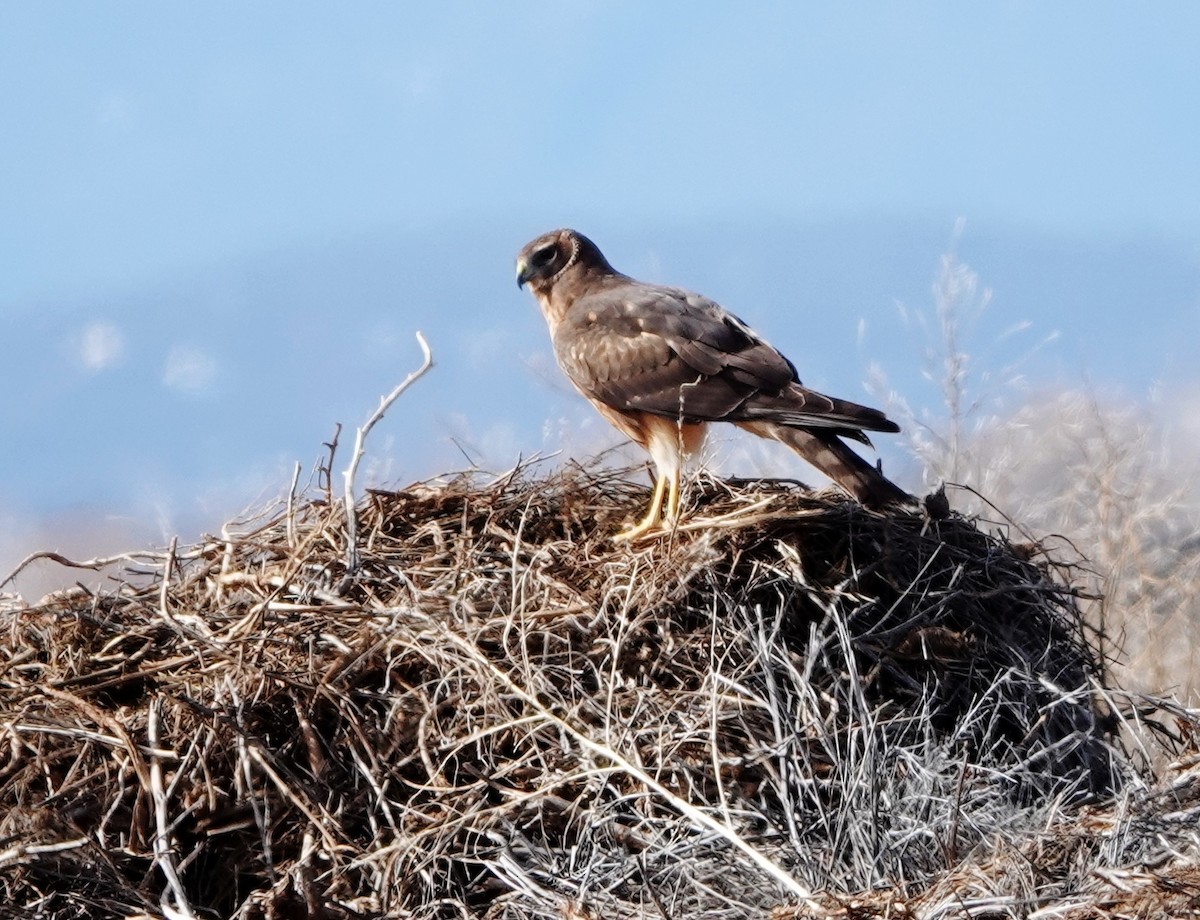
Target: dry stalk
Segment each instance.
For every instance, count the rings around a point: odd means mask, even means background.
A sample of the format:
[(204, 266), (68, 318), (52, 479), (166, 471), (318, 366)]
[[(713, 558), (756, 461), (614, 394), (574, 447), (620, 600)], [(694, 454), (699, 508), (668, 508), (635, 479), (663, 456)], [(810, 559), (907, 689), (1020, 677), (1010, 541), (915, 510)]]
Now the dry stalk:
[(381, 397), (380, 404), (363, 425), (356, 429), (356, 436), (350, 464), (344, 472), (344, 504), (346, 516), (346, 568), (348, 576), (357, 573), (359, 566), (359, 552), (357, 542), (357, 499), (355, 493), (355, 483), (358, 467), (365, 452), (365, 439), (376, 423), (381, 420), (388, 409), (406, 390), (429, 370), (433, 364), (432, 353), (422, 333), (417, 330), (416, 337), (424, 356), (421, 365), (385, 396)]

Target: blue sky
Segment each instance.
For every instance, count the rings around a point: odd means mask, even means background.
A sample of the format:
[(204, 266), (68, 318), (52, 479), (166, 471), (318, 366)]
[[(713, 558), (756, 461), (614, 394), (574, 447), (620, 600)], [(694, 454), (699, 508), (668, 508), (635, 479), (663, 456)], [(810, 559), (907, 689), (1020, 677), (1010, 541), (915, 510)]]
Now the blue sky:
[(797, 363), (806, 382), (861, 400), (868, 364), (884, 363), (894, 386), (919, 403), (918, 343), (897, 318), (896, 303), (927, 308), (939, 258), (952, 243), (994, 294), (979, 340), (1029, 320), (1033, 338), (1059, 333), (1025, 368), (1035, 381), (1115, 385), (1136, 399), (1154, 387), (1193, 393), (1200, 302), (1200, 5), (1166, 2), (1145, 10), (1114, 3), (912, 3), (871, 5), (778, 3), (206, 4), (0, 2), (0, 249), (0, 334), (9, 344), (0, 418), (11, 445), (0, 460), (0, 569), (36, 545), (81, 552), (215, 526), (254, 498), (283, 490), (293, 459), (310, 464), (337, 421), (352, 428), (417, 360), (412, 331), (428, 333), (439, 365), (375, 435), (376, 476), (403, 481), (478, 459), (499, 465), (553, 445), (552, 429), (609, 441), (557, 376), (537, 311), (512, 282), (512, 255), (529, 237), (570, 224), (593, 236), (622, 270), (707, 292), (750, 320)]

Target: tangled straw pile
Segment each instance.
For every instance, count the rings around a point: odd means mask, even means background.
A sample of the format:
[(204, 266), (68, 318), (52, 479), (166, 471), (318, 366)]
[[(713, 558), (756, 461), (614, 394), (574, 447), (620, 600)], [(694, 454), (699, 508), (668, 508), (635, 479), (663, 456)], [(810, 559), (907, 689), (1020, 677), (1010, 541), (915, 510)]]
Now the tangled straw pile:
[(1200, 776), (1152, 791), (1114, 738), (1122, 717), (1066, 577), (1031, 545), (1015, 546), (956, 516), (868, 512), (852, 503), (778, 482), (697, 482), (686, 528), (631, 549), (607, 538), (646, 498), (622, 477), (565, 469), (539, 477), (525, 468), (489, 484), (472, 477), (371, 495), (360, 511), (360, 570), (347, 574), (342, 506), (317, 499), (184, 553), (149, 556), (108, 593), (72, 592), (6, 611), (0, 674), (0, 896), (3, 916), (292, 918), (894, 916), (1006, 915), (1101, 884), (1091, 870), (1157, 855), (1178, 892), (1198, 844), (1194, 822), (1167, 814), (1200, 808)]

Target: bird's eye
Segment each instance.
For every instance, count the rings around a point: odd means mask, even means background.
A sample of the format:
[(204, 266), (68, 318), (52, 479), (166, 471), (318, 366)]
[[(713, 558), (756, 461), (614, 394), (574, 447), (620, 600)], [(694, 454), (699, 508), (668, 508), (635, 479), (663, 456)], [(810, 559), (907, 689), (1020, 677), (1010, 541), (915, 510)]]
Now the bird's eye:
[(549, 245), (535, 250), (532, 254), (531, 261), (535, 267), (543, 268), (549, 265), (554, 259), (557, 254), (557, 248), (553, 245)]

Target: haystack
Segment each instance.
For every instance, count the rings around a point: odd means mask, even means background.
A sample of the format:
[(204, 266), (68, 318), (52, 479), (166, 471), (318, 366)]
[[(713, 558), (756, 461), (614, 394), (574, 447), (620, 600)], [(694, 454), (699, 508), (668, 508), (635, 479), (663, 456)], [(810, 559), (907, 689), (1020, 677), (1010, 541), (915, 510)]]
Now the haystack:
[[(358, 509), (359, 568), (348, 572), (344, 507), (321, 494), (183, 551), (144, 555), (104, 592), (77, 590), (4, 612), (0, 692), (0, 916), (73, 917), (398, 918), (936, 916), (1013, 916), (1096, 883), (1091, 866), (1165, 851), (1160, 869), (1197, 848), (1195, 823), (1163, 824), (1162, 788), (1173, 789), (1173, 810), (1200, 807), (1200, 782), (1153, 789), (1116, 734), (1126, 713), (1078, 607), (1070, 573), (1041, 550), (953, 514), (867, 511), (836, 493), (813, 493), (790, 482), (699, 480), (690, 487), (687, 525), (638, 546), (613, 545), (608, 536), (643, 507), (647, 491), (622, 475), (566, 467), (546, 473), (527, 467), (491, 481), (468, 475), (369, 495)], [(1085, 817), (1124, 842), (1079, 833)], [(1073, 842), (1070, 848), (1044, 845), (1051, 828)], [(1135, 815), (1145, 818), (1146, 836), (1126, 833)], [(1027, 871), (1036, 846), (1042, 871)]]

